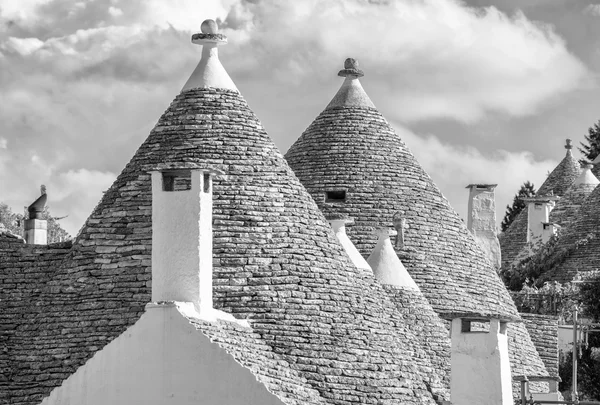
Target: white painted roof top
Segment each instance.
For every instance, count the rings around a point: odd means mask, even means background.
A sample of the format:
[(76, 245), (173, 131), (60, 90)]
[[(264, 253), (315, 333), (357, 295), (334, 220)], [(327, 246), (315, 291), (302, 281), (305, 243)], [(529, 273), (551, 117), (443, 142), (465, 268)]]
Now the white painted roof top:
[(184, 86), (181, 92), (196, 88), (218, 88), (239, 91), (221, 63), (218, 57), (218, 45), (227, 43), (227, 38), (223, 35), (218, 33), (218, 28), (215, 20), (205, 20), (201, 26), (201, 33), (192, 35), (192, 42), (203, 46), (201, 59), (196, 68)]
[(364, 90), (359, 80), (364, 74), (358, 67), (358, 63), (355, 59), (349, 58), (345, 60), (344, 69), (338, 73), (339, 76), (346, 77), (341, 87), (337, 93), (326, 108), (327, 109), (338, 107), (366, 107), (375, 108), (375, 106)]

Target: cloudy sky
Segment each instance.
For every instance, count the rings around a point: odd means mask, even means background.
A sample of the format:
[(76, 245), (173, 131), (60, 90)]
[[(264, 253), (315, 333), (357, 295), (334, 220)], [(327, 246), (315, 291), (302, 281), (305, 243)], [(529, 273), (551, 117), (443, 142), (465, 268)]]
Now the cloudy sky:
[(0, 199), (19, 211), (38, 196), (40, 183), (47, 184), (51, 212), (57, 216), (69, 215), (61, 222), (68, 231), (75, 235), (107, 187), (112, 183), (190, 75), (200, 57), (200, 48), (189, 43), (204, 18), (217, 18), (230, 43), (219, 51), (223, 64), (280, 149), (284, 152), (328, 103), (343, 81), (336, 76), (346, 57), (357, 57), (365, 74), (362, 85), (462, 217), (466, 215), (467, 184), (475, 182), (497, 183), (498, 219), (522, 182), (529, 179), (538, 186), (564, 155), (564, 138), (582, 141), (587, 129), (600, 118), (598, 83), (600, 68), (600, 0), (288, 0), (0, 0)]

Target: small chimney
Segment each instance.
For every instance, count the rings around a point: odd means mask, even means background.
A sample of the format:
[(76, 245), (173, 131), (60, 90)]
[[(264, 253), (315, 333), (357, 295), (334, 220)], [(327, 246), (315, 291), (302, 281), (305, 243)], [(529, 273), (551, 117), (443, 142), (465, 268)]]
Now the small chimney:
[(549, 240), (551, 236), (555, 234), (559, 226), (549, 222), (549, 215), (559, 197), (552, 195), (540, 196), (527, 198), (523, 198), (523, 201), (527, 203), (528, 209), (528, 219), (527, 242), (528, 244), (533, 245), (540, 243), (545, 243)]
[(391, 242), (390, 237), (398, 235), (396, 231), (385, 228), (379, 228), (376, 232), (378, 237), (378, 241), (367, 261), (373, 270), (373, 274), (380, 283), (386, 285), (391, 285), (416, 290), (420, 290), (398, 257)]
[(32, 203), (28, 208), (28, 213), (29, 219), (24, 220), (24, 238), (27, 244), (46, 245), (47, 243), (47, 220), (43, 218), (43, 213), (47, 199), (46, 188), (43, 184), (41, 187), (41, 196)]
[(469, 191), (467, 226), (490, 261), (495, 268), (499, 269), (501, 265), (501, 251), (499, 241), (497, 237), (495, 197), (495, 189), (498, 184), (470, 184), (466, 187)]
[(471, 405), (475, 404), (506, 405), (513, 404), (511, 371), (508, 351), (507, 322), (496, 318), (486, 319), (465, 318), (453, 318), (451, 328), (451, 402), (455, 405)]
[(372, 269), (348, 237), (345, 229), (346, 225), (354, 223), (353, 219), (341, 214), (331, 214), (333, 215), (326, 216), (337, 238), (353, 263), (358, 268), (372, 273)]
[(397, 233), (395, 240), (395, 248), (398, 250), (403, 250), (405, 243), (405, 231), (408, 227), (407, 219), (403, 217), (401, 213), (399, 212), (394, 215), (393, 220), (393, 225)]
[(192, 302), (198, 312), (212, 312), (212, 174), (217, 172), (203, 169), (170, 168), (151, 172), (152, 180), (152, 302)]

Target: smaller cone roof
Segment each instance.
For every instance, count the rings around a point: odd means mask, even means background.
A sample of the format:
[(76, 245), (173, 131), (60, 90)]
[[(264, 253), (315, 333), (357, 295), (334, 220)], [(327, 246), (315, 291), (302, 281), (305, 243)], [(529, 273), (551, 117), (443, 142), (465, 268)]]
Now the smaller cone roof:
[[(567, 139), (565, 144), (566, 154), (562, 161), (557, 166), (548, 176), (537, 192), (538, 197), (551, 194), (562, 197), (574, 182), (580, 174), (580, 164), (574, 157), (572, 153), (572, 143), (570, 139)], [(527, 243), (528, 215), (528, 209), (526, 206), (517, 216), (509, 228), (499, 235), (502, 259), (502, 267), (510, 266), (517, 258)]]

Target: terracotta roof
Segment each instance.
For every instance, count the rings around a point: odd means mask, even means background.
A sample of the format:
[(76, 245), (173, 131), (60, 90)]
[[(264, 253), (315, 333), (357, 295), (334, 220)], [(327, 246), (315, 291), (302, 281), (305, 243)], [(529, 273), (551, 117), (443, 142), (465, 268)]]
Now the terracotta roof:
[[(152, 222), (149, 170), (164, 162), (206, 165), (227, 173), (214, 181), (214, 306), (251, 322), (253, 333), (249, 342), (242, 336), (230, 343), (241, 345), (239, 350), (256, 350), (259, 357), (277, 356), (281, 372), (271, 373), (269, 384), (281, 385), (280, 391), (286, 391), (284, 384), (296, 384), (307, 390), (306, 396), (315, 404), (314, 389), (325, 403), (345, 404), (389, 401), (410, 404), (432, 404), (439, 378), (433, 371), (430, 354), (422, 348), (417, 335), (373, 276), (357, 269), (351, 263), (319, 209), (289, 167), (241, 95), (236, 90), (205, 87), (186, 90), (178, 95), (90, 216), (73, 245), (59, 260), (19, 262), (21, 276), (31, 278), (24, 293), (9, 288), (9, 301), (18, 306), (10, 320), (20, 333), (9, 337), (11, 400), (24, 404), (35, 404), (105, 345), (138, 319), (150, 297)], [(214, 330), (228, 338), (236, 334)], [(297, 403), (300, 396), (292, 397), (287, 403)], [(210, 334), (209, 327), (198, 326)], [(33, 277), (42, 272), (43, 279)]]
[[(286, 153), (286, 158), (295, 173), (324, 213), (344, 212), (355, 218), (355, 225), (346, 232), (364, 257), (370, 254), (376, 242), (373, 229), (391, 224), (396, 214), (407, 219), (406, 244), (427, 255), (430, 261), (446, 274), (452, 274), (455, 281), (477, 304), (477, 310), (482, 314), (499, 314), (509, 317), (517, 317), (517, 312), (504, 286), (460, 218), (379, 111), (368, 105), (348, 105), (337, 103), (328, 106), (314, 121)], [(436, 309), (450, 313), (461, 312), (465, 304), (458, 297), (446, 307)], [(328, 198), (328, 192), (345, 191), (345, 199)], [(349, 79), (357, 83), (359, 78), (347, 76), (340, 92), (345, 92)], [(357, 84), (353, 88), (364, 92), (363, 88)], [(334, 100), (340, 98), (339, 91)], [(361, 99), (368, 99), (366, 93)]]
[[(572, 155), (570, 140), (568, 139), (565, 147), (567, 150), (566, 155), (556, 168), (550, 173), (542, 185), (538, 190), (537, 195), (541, 196), (551, 194), (562, 197), (580, 174), (580, 164)], [(513, 263), (525, 246), (527, 242), (528, 214), (528, 209), (526, 206), (517, 216), (509, 228), (499, 235), (502, 256), (501, 258), (503, 267), (509, 266)]]

